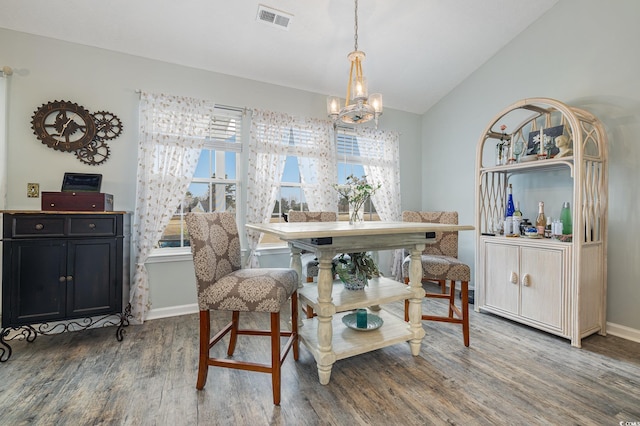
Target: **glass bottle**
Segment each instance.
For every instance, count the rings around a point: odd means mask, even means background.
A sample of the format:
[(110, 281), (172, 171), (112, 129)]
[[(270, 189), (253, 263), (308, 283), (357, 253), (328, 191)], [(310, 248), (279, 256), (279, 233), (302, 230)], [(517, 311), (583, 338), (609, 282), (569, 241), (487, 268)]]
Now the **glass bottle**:
[(547, 238), (551, 238), (552, 232), (552, 219), (549, 215), (546, 219), (546, 223), (544, 237)]
[(561, 212), (562, 230), (562, 235), (572, 235), (572, 220), (571, 215), (570, 206), (569, 202), (564, 202)]
[(546, 225), (546, 217), (544, 211), (544, 202), (540, 201), (539, 204), (539, 210), (538, 215), (536, 219), (536, 226), (538, 233), (539, 236), (544, 236), (544, 233)]
[(505, 218), (508, 218), (513, 216), (515, 211), (512, 192), (512, 184), (509, 184), (508, 189), (507, 203), (505, 213)]
[(516, 201), (515, 204), (515, 209), (513, 215), (513, 216), (522, 217), (522, 213), (520, 209), (520, 205), (519, 201)]
[(498, 166), (502, 165), (503, 163), (502, 159), (503, 151), (503, 140), (496, 145), (496, 154), (495, 165)]

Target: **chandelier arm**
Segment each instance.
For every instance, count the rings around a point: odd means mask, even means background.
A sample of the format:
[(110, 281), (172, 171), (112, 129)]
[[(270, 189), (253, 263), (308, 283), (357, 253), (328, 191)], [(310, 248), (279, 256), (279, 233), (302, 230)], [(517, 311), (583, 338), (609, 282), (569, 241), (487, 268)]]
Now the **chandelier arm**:
[(345, 102), (345, 107), (349, 105), (351, 89), (352, 77), (353, 75), (354, 63), (352, 60), (350, 68), (349, 79), (347, 87), (347, 92)]

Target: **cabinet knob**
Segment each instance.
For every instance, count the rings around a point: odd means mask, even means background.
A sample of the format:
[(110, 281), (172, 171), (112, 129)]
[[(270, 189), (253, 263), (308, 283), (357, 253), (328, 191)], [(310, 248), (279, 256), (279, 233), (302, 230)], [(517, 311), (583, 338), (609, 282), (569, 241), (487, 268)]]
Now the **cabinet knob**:
[(66, 277), (66, 281), (69, 282), (73, 280), (73, 277), (69, 275), (69, 276)]
[(518, 276), (516, 272), (512, 271), (510, 277), (510, 282), (513, 284), (517, 284), (518, 282)]
[(522, 285), (525, 286), (530, 286), (531, 282), (530, 274), (526, 273), (523, 275), (522, 281)]
[(35, 229), (38, 230), (42, 230), (44, 227), (44, 225), (40, 223), (39, 223), (35, 225)]
[(91, 223), (88, 225), (90, 229), (95, 229), (96, 227), (97, 226), (93, 223)]
[(62, 283), (66, 282), (66, 277), (64, 276), (60, 276), (59, 278), (59, 282)]

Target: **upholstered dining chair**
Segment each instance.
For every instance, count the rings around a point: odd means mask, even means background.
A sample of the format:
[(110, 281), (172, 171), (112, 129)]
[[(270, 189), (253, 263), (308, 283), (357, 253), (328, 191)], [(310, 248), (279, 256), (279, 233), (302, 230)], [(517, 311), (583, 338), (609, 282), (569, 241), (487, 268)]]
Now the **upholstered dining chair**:
[[(231, 368), (272, 374), (273, 403), (279, 406), (281, 397), (281, 366), (292, 348), (294, 360), (299, 358), (299, 344), (297, 322), (298, 313), (297, 300), (298, 276), (296, 270), (285, 268), (263, 268), (241, 269), (240, 240), (234, 213), (223, 212), (219, 213), (188, 213), (185, 218), (190, 240), (196, 279), (199, 310), (200, 326), (198, 374), (196, 388), (200, 390), (205, 387), (209, 366)], [(210, 356), (211, 348), (230, 332), (230, 337), (227, 352), (228, 358), (233, 355), (239, 335), (269, 336), (271, 344), (271, 359), (269, 365), (226, 358), (215, 358)], [(240, 312), (270, 312), (270, 330), (240, 329), (239, 324)], [(231, 311), (231, 321), (211, 338), (211, 322), (210, 315), (211, 311)], [(291, 330), (281, 330), (280, 311), (290, 298), (291, 302)], [(283, 348), (281, 337), (289, 337)]]
[[(469, 347), (469, 328), (468, 283), (470, 279), (470, 267), (458, 259), (458, 231), (446, 232), (436, 232), (435, 243), (427, 244), (421, 256), (423, 274), (422, 281), (428, 281), (437, 282), (441, 287), (441, 293), (426, 293), (425, 297), (448, 299), (448, 316), (422, 315), (423, 320), (437, 321), (462, 324), (464, 345)], [(403, 221), (410, 222), (420, 222), (454, 224), (458, 224), (458, 212), (431, 212), (403, 211)], [(404, 259), (402, 266), (402, 273), (405, 283), (409, 283), (409, 267), (410, 255)], [(455, 299), (456, 282), (460, 282), (461, 294), (461, 307), (456, 306)], [(408, 299), (405, 303), (405, 321), (408, 321)], [(445, 291), (449, 283), (449, 292)]]

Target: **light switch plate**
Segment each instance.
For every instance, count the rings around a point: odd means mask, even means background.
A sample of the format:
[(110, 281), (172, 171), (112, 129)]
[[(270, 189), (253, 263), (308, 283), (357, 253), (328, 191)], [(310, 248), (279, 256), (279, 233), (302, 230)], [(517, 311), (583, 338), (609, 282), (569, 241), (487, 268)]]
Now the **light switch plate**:
[(39, 184), (37, 183), (28, 183), (27, 186), (27, 197), (30, 198), (38, 198), (40, 194), (39, 188)]

